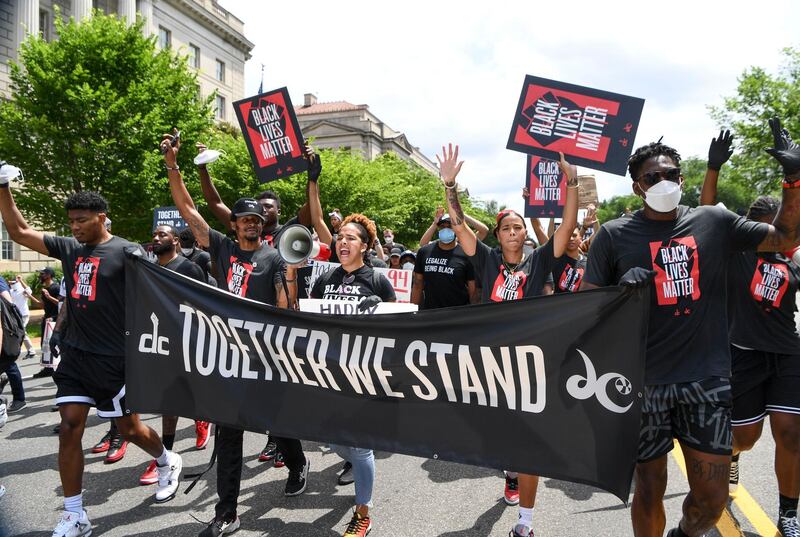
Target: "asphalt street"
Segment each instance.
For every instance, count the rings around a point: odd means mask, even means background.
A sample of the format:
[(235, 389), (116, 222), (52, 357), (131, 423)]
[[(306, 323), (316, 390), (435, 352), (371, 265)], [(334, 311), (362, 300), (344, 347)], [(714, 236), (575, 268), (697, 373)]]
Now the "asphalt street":
[[(377, 477), (374, 497), (372, 537), (438, 536), (442, 537), (505, 536), (516, 519), (517, 509), (505, 505), (502, 499), (503, 480), (496, 470), (386, 453), (376, 453)], [(150, 458), (133, 445), (123, 460), (111, 465), (103, 464), (103, 456), (89, 453), (89, 449), (104, 433), (108, 425), (91, 412), (84, 438), (86, 456), (84, 503), (98, 536), (195, 536), (205, 527), (197, 520), (211, 520), (216, 496), (213, 469), (189, 494), (184, 494), (188, 482), (182, 482), (178, 496), (168, 504), (154, 504), (155, 486), (138, 486), (138, 478)], [(63, 505), (57, 467), (57, 435), (51, 431), (59, 421), (58, 413), (50, 411), (56, 389), (50, 379), (28, 379), (26, 383), (28, 406), (11, 417), (0, 433), (0, 483), (6, 487), (6, 495), (0, 499), (0, 536), (48, 536), (58, 520)], [(303, 443), (312, 466), (307, 492), (299, 497), (287, 498), (282, 494), (287, 471), (256, 460), (266, 437), (249, 432), (245, 436), (245, 461), (239, 510), (242, 526), (236, 535), (282, 537), (341, 536), (352, 510), (353, 485), (338, 487), (335, 480), (342, 460), (321, 444)], [(536, 536), (631, 536), (629, 508), (612, 495), (586, 486), (543, 477), (534, 516)], [(768, 431), (753, 451), (741, 456), (742, 490), (710, 537), (775, 536), (773, 523), (777, 507), (777, 489), (772, 468), (774, 448)], [(212, 446), (202, 452), (194, 449), (194, 422), (180, 420), (176, 448), (184, 458), (184, 471), (196, 471), (207, 465)], [(679, 521), (681, 501), (689, 488), (676, 457), (670, 457), (670, 478), (666, 496), (668, 529)], [(37, 360), (19, 360), (25, 377), (39, 370)], [(147, 415), (143, 419), (160, 433), (160, 418)]]

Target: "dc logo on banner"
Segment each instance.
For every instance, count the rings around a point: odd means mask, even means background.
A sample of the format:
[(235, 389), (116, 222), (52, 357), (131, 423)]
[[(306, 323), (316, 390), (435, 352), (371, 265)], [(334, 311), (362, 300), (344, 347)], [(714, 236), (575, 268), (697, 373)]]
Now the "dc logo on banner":
[(578, 353), (582, 356), (586, 370), (586, 376), (574, 375), (569, 378), (566, 383), (567, 392), (573, 397), (579, 400), (585, 400), (594, 396), (603, 407), (612, 412), (619, 413), (625, 413), (631, 408), (632, 402), (625, 406), (621, 406), (613, 402), (609, 397), (607, 391), (608, 384), (613, 380), (615, 389), (622, 395), (630, 395), (632, 391), (632, 383), (624, 376), (619, 373), (612, 372), (601, 375), (598, 379), (593, 363), (583, 351), (577, 349)]
[(139, 341), (139, 352), (150, 354), (157, 354), (167, 356), (169, 356), (169, 352), (167, 348), (168, 338), (164, 336), (159, 336), (158, 333), (159, 320), (156, 314), (152, 313), (150, 317), (153, 326), (152, 333), (148, 334), (142, 334)]

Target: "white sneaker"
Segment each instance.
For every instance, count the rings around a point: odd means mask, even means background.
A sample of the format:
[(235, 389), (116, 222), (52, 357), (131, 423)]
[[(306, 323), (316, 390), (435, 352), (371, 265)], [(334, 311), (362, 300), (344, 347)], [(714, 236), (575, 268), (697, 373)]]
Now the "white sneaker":
[(92, 528), (85, 509), (80, 514), (69, 511), (64, 511), (58, 524), (53, 531), (52, 537), (79, 537), (84, 536), (89, 537), (92, 533)]
[(155, 497), (156, 503), (162, 503), (171, 500), (175, 495), (179, 486), (179, 479), (182, 468), (182, 457), (178, 454), (173, 452), (169, 452), (167, 457), (168, 461), (167, 465), (161, 466), (157, 465), (158, 479), (158, 486)]
[(0, 398), (0, 430), (7, 422), (8, 417), (7, 412), (7, 406), (5, 398)]

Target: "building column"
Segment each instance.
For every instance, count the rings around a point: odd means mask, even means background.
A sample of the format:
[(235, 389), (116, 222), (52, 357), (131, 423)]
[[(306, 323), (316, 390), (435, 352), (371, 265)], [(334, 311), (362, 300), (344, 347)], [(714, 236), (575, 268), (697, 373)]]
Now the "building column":
[(93, 4), (92, 0), (72, 0), (72, 7), (71, 11), (73, 16), (75, 20), (79, 22), (85, 19), (90, 17), (92, 12)]
[(151, 37), (155, 32), (153, 28), (153, 0), (139, 0), (139, 5), (138, 10), (144, 20), (143, 32), (145, 37)]
[(136, 20), (136, 0), (118, 0), (118, 13), (119, 17), (125, 19), (128, 25), (134, 24)]
[(30, 34), (38, 34), (39, 30), (39, 0), (19, 0), (17, 10), (17, 46)]

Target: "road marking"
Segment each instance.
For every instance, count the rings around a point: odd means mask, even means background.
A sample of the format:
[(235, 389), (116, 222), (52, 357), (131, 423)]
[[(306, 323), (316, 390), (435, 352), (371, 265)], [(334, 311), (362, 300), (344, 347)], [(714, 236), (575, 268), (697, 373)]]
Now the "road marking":
[[(760, 506), (740, 483), (735, 494), (731, 496), (733, 501), (749, 521), (761, 537), (775, 537), (778, 532), (777, 527)], [(716, 527), (722, 537), (745, 537), (733, 514), (726, 508)], [(685, 477), (687, 474), (683, 454), (677, 439), (674, 443), (675, 449), (671, 453)]]

